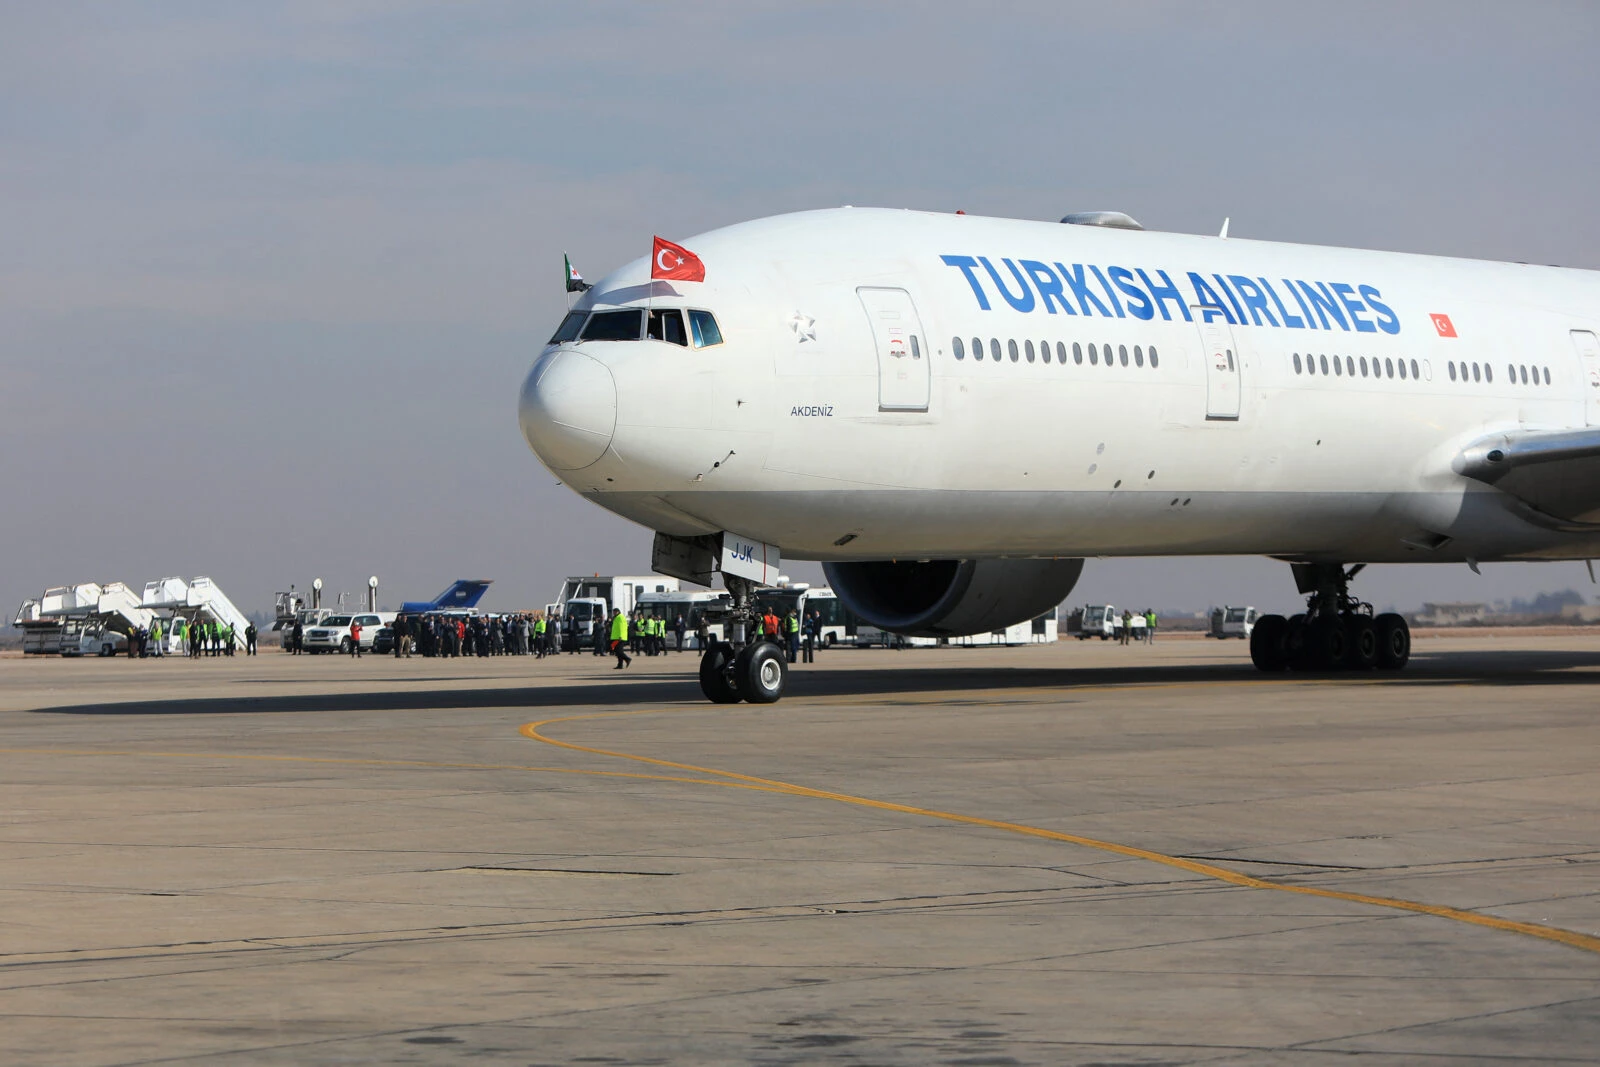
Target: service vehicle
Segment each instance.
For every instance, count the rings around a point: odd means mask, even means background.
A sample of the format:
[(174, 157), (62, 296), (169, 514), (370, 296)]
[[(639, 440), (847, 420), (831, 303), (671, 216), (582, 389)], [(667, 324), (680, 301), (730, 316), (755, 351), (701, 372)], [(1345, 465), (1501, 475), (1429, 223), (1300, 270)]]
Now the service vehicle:
[(1068, 635), (1082, 641), (1096, 636), (1105, 641), (1115, 636), (1118, 616), (1114, 606), (1107, 604), (1088, 605), (1072, 610), (1068, 620)]
[(755, 594), (758, 612), (770, 606), (781, 619), (791, 610), (796, 610), (803, 621), (814, 609), (820, 616), (819, 642), (823, 648), (857, 644), (859, 620), (828, 587), (813, 587), (806, 583), (782, 583), (776, 586), (761, 589)]
[(1207, 637), (1219, 639), (1235, 638), (1248, 640), (1255, 627), (1257, 616), (1256, 608), (1249, 606), (1231, 606), (1226, 605), (1212, 609)]

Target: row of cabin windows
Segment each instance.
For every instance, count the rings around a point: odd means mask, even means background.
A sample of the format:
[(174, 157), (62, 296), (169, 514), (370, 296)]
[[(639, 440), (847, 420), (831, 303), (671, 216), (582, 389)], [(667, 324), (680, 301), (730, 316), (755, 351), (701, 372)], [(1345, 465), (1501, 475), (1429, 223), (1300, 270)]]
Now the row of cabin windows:
[(1418, 379), (1422, 378), (1422, 369), (1417, 360), (1395, 359), (1387, 357), (1380, 361), (1376, 356), (1369, 361), (1367, 357), (1314, 356), (1308, 353), (1303, 357), (1298, 353), (1293, 353), (1292, 360), (1296, 374), (1357, 377), (1358, 372), (1360, 377)]
[(595, 312), (570, 311), (548, 343), (559, 344), (574, 341), (635, 341), (645, 339), (655, 340), (687, 347), (691, 340), (696, 348), (721, 344), (723, 340), (714, 316), (709, 311), (687, 310), (688, 328), (686, 332), (683, 310), (675, 308), (633, 309)]
[[(1551, 385), (1552, 379), (1548, 367), (1542, 367), (1507, 363), (1507, 378), (1513, 384), (1538, 384)], [(1480, 363), (1452, 362), (1447, 363), (1451, 380), (1467, 381), (1469, 373), (1473, 382), (1480, 381)], [(1493, 383), (1493, 369), (1487, 362), (1481, 365), (1482, 380)]]
[[(1159, 368), (1159, 356), (1155, 347), (1133, 346), (1130, 353), (1129, 346), (1091, 343), (1086, 346), (1089, 365), (1130, 366), (1145, 367), (1147, 355), (1150, 368)], [(990, 338), (987, 347), (988, 357), (998, 364), (1008, 357), (1014, 363), (1025, 359), (1029, 364), (1039, 360), (1049, 364), (1052, 359), (1052, 342), (1040, 341), (1036, 348), (1034, 340), (1025, 340), (1020, 344), (1014, 338), (1005, 342), (1004, 351), (1000, 339)], [(975, 337), (970, 340), (971, 355), (976, 362), (985, 359), (985, 344), (983, 338)], [(968, 349), (967, 345), (960, 336), (952, 338), (952, 350), (956, 360), (965, 360)], [(1055, 342), (1053, 348), (1055, 361), (1064, 366), (1068, 360), (1068, 349), (1064, 342)], [(1071, 346), (1071, 360), (1079, 366), (1085, 362), (1085, 346), (1074, 342)]]

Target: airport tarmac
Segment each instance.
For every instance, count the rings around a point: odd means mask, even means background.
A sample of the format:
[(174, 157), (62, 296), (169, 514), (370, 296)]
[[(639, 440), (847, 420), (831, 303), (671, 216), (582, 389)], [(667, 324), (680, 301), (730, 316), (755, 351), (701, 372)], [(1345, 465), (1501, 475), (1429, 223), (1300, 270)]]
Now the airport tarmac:
[(201, 662), (0, 660), (0, 1062), (11, 1064), (259, 1063), (688, 1064), (1232, 1064), (1595, 1062), (1600, 1032), (1600, 634), (1418, 639), (1412, 668), (1397, 676), (1259, 677), (1238, 642), (1159, 640), (1150, 648), (1074, 642), (1005, 650), (834, 651), (797, 670), (779, 706), (711, 706), (699, 698), (692, 655), (637, 660), (627, 673), (589, 656), (451, 661), (263, 655)]

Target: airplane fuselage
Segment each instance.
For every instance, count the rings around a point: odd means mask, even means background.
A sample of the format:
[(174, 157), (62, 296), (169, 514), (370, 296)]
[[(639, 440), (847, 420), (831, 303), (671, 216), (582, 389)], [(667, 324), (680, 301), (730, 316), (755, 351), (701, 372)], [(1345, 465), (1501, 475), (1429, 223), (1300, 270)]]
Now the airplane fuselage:
[(713, 231), (683, 242), (706, 263), (705, 282), (650, 282), (648, 258), (623, 266), (584, 295), (574, 310), (699, 309), (714, 314), (723, 343), (576, 339), (545, 348), (524, 385), (521, 417), (528, 442), (573, 490), (651, 529), (682, 537), (732, 530), (773, 544), (793, 558), (836, 560), (1215, 554), (1262, 554), (1303, 561), (1371, 562), (1581, 558), (1600, 554), (1600, 531), (1587, 515), (1544, 516), (1459, 471), (1462, 449), (1492, 433), (1581, 428), (1600, 422), (1600, 350), (1586, 355), (1583, 338), (1600, 331), (1600, 277), (1588, 271), (1002, 219), (851, 208), (775, 217)]

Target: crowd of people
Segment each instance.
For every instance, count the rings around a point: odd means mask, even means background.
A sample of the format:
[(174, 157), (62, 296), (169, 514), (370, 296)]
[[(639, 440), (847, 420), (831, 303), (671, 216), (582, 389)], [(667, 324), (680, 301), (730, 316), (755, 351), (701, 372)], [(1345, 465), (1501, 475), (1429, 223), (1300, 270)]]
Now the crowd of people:
[[(358, 623), (352, 619), (348, 642), (343, 642), (352, 658), (371, 650), (398, 658), (527, 655), (538, 657), (587, 652), (595, 656), (616, 655), (618, 670), (627, 667), (634, 654), (650, 656), (704, 649), (713, 641), (710, 627), (702, 615), (692, 629), (682, 612), (670, 618), (639, 610), (627, 615), (614, 608), (610, 618), (591, 620), (578, 615), (519, 613), (503, 615), (469, 615), (453, 613), (400, 614), (379, 633), (363, 635)], [(821, 617), (815, 610), (803, 619), (793, 609), (783, 616), (768, 608), (758, 620), (758, 634), (784, 648), (789, 662), (811, 662), (821, 635)], [(304, 625), (298, 621), (284, 635), (284, 648), (294, 654), (304, 651)]]
[[(257, 627), (250, 621), (240, 633), (233, 625), (210, 619), (190, 620), (180, 615), (167, 620), (158, 617), (147, 627), (141, 627), (127, 634), (129, 658), (158, 658), (170, 654), (193, 658), (227, 656), (233, 656), (242, 636), (244, 644), (244, 655), (257, 655)], [(176, 643), (177, 651), (169, 651), (169, 645)]]

